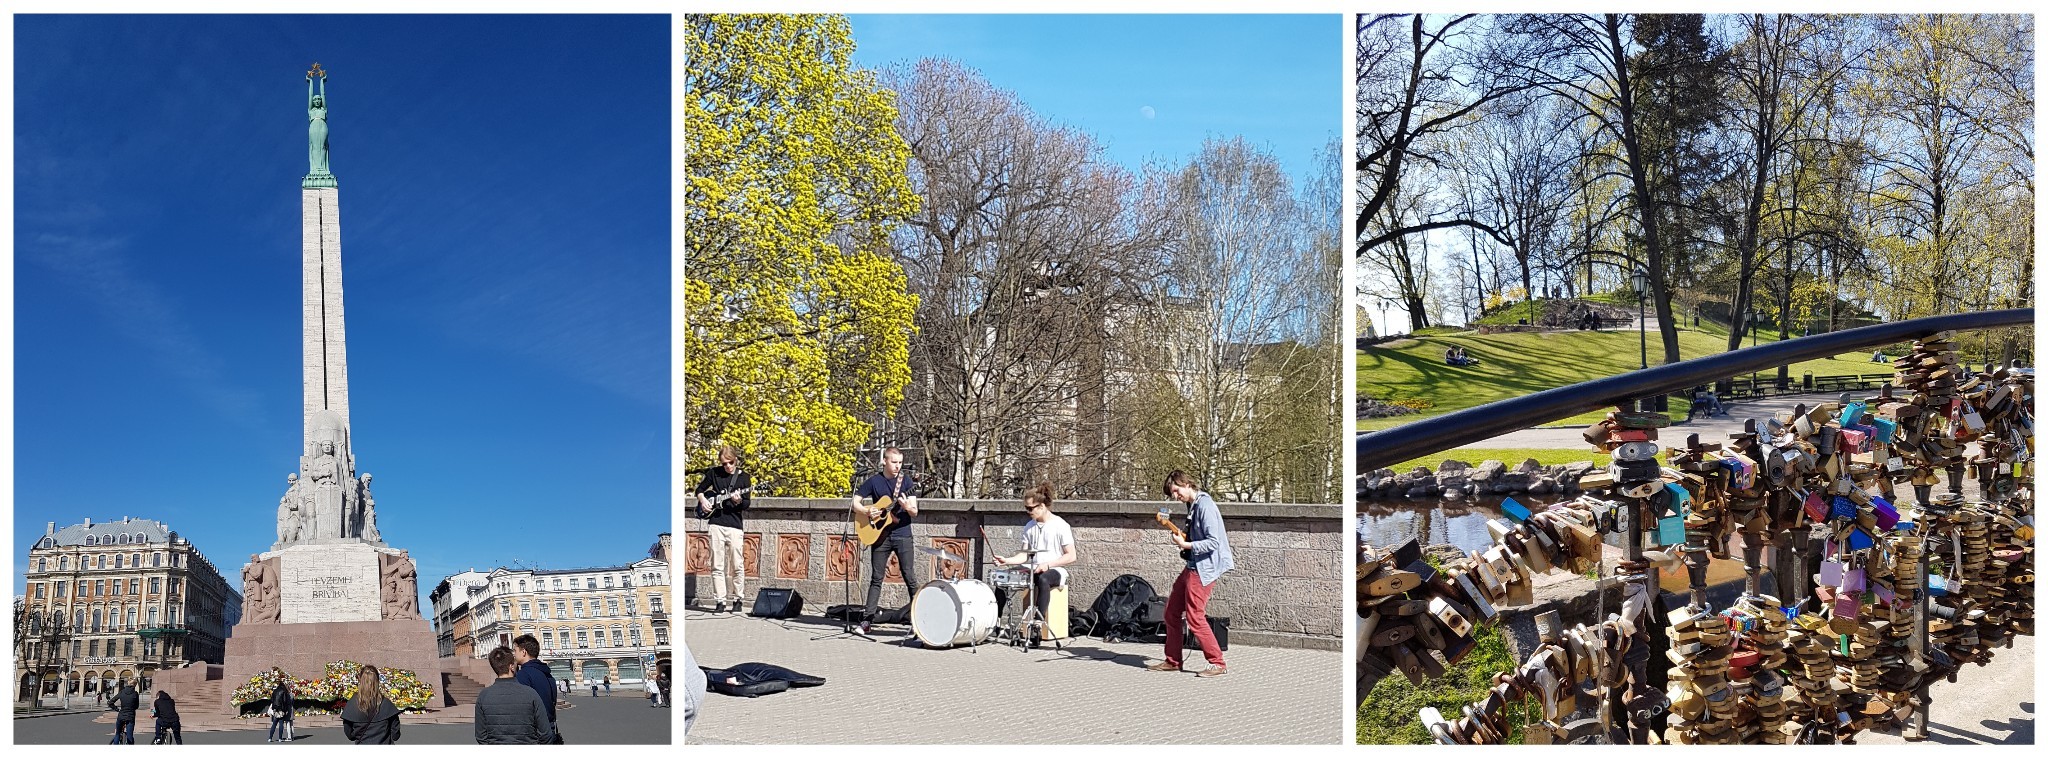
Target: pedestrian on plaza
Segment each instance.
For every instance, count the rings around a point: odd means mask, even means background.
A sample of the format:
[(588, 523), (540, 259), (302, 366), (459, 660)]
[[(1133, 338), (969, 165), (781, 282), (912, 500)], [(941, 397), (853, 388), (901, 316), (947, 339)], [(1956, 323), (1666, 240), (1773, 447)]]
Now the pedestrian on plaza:
[(595, 680), (587, 680), (591, 692), (591, 696), (594, 698), (599, 696), (599, 683)]
[(532, 688), (518, 682), (515, 672), (518, 665), (512, 648), (501, 646), (489, 652), (488, 660), (497, 680), (476, 695), (474, 720), (476, 741), (480, 744), (547, 744), (552, 741), (552, 729), (545, 702)]
[(266, 741), (272, 743), (293, 741), (293, 728), (294, 696), (289, 686), (288, 679), (279, 668), (273, 666), (273, 673), (277, 682), (271, 694), (268, 710), (271, 720), (269, 735)]
[(660, 692), (662, 707), (668, 707), (672, 706), (671, 683), (668, 672), (664, 671), (657, 676), (657, 682)]
[(122, 682), (120, 691), (109, 698), (109, 709), (116, 712), (115, 730), (110, 744), (134, 744), (134, 731), (137, 711), (139, 707), (139, 695), (128, 682)]
[(152, 708), (152, 715), (155, 720), (155, 732), (152, 744), (165, 744), (166, 729), (171, 735), (175, 744), (183, 745), (181, 723), (175, 705), (174, 699), (164, 690), (158, 690)]
[(530, 634), (522, 634), (513, 639), (512, 651), (518, 667), (515, 680), (533, 689), (546, 707), (551, 738), (550, 744), (563, 744), (557, 714), (558, 685), (548, 666), (537, 658), (540, 650), (537, 638)]
[(400, 711), (383, 692), (380, 673), (375, 666), (364, 666), (357, 675), (357, 692), (341, 713), (345, 738), (357, 744), (396, 744), (400, 738)]
[(609, 696), (611, 693), (613, 676), (607, 674), (602, 680), (605, 695)]
[(654, 677), (643, 674), (643, 687), (647, 697), (650, 701), (650, 708), (656, 708), (661, 707), (661, 694), (656, 681)]

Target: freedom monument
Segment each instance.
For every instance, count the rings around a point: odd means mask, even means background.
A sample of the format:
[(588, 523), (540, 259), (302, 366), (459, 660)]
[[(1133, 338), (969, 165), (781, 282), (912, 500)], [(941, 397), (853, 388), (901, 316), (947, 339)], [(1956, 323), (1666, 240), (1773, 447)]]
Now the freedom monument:
[(464, 701), (492, 677), (479, 661), (439, 658), (434, 632), (418, 611), (417, 566), (406, 552), (385, 544), (378, 529), (370, 474), (360, 471), (351, 448), (337, 178), (330, 172), (325, 71), (317, 63), (307, 74), (309, 172), (301, 179), (304, 423), (298, 470), (289, 473), (276, 512), (276, 540), (268, 551), (252, 556), (242, 570), (244, 610), (226, 642), (224, 664), (168, 671), (158, 679), (182, 703), (192, 696), (194, 705), (218, 704), (232, 712), (229, 695), (252, 676), (276, 666), (300, 677), (318, 678), (326, 663), (343, 659), (384, 668), (410, 669), (434, 689), (436, 706)]

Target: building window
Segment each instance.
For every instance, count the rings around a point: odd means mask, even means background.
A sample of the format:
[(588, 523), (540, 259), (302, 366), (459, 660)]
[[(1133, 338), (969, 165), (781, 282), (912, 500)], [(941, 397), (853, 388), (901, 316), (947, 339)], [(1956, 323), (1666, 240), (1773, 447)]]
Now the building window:
[(632, 643), (635, 646), (642, 644), (642, 637), (640, 628), (636, 626), (629, 630)]
[(127, 628), (134, 629), (136, 625), (138, 609), (132, 606), (127, 609), (125, 618)]
[(575, 616), (582, 619), (585, 615), (584, 603), (580, 600), (576, 600), (573, 605)]
[(550, 618), (549, 607), (547, 603), (544, 602), (539, 604), (539, 610), (538, 617), (544, 620)]
[(54, 584), (54, 593), (56, 598), (61, 599), (66, 597), (67, 584), (62, 582), (58, 582)]
[(38, 566), (37, 571), (42, 572), (48, 570), (48, 563), (47, 558), (38, 559)]
[(657, 645), (664, 645), (668, 644), (668, 636), (665, 628), (660, 627), (656, 627), (653, 631)]
[(140, 595), (140, 578), (131, 578), (128, 583), (129, 591), (129, 595)]
[(151, 567), (161, 567), (162, 557), (163, 557), (161, 553), (153, 553), (151, 559)]
[(99, 646), (100, 642), (97, 638), (89, 642), (88, 647), (88, 654), (92, 657), (99, 657)]
[(520, 612), (519, 617), (522, 621), (531, 618), (531, 603), (523, 601), (520, 605)]
[(564, 619), (569, 618), (565, 602), (559, 600), (554, 602), (554, 609), (557, 616)]
[(577, 631), (577, 643), (578, 648), (588, 648), (589, 644), (588, 635), (586, 630), (579, 628)]
[(100, 569), (107, 569), (107, 556), (103, 554), (98, 556), (97, 567)]
[(628, 615), (637, 615), (637, 602), (636, 598), (628, 596), (625, 601), (626, 605), (626, 611)]
[(168, 612), (168, 623), (175, 628), (179, 622), (180, 609), (176, 607), (171, 607)]
[(154, 627), (157, 625), (158, 611), (157, 607), (153, 606), (147, 609), (146, 616), (146, 622), (149, 627)]
[(34, 597), (38, 599), (43, 599), (45, 596), (45, 585), (38, 583), (35, 587)]
[(608, 575), (604, 579), (604, 586), (607, 588), (611, 588), (613, 585), (613, 577)]
[(593, 629), (596, 645), (601, 648), (606, 646), (606, 637), (604, 629), (601, 626)]
[(160, 577), (152, 577), (149, 582), (149, 592), (152, 594), (160, 594), (162, 578)]
[(524, 593), (527, 589), (527, 585), (526, 580), (522, 579), (518, 582), (519, 591)]
[(68, 569), (68, 556), (60, 556), (59, 563), (59, 569), (60, 571)]
[(134, 638), (123, 639), (122, 652), (123, 657), (132, 657), (134, 653)]
[(75, 659), (81, 657), (82, 641), (74, 640), (71, 647), (71, 657)]
[(154, 658), (157, 654), (156, 650), (157, 646), (155, 638), (145, 638), (143, 644), (145, 657)]
[(541, 636), (542, 646), (545, 648), (553, 648), (553, 638), (552, 631), (548, 630), (543, 630)]
[(654, 594), (649, 596), (650, 611), (654, 613), (658, 613), (662, 612), (662, 596), (658, 594)]
[(619, 615), (619, 601), (617, 597), (612, 597), (607, 599), (607, 615), (614, 616)]
[(95, 538), (89, 534), (84, 541), (84, 546), (95, 546)]
[(94, 580), (94, 596), (104, 596), (107, 594), (106, 589), (106, 580)]
[[(142, 560), (140, 553), (132, 553), (130, 556), (130, 565), (137, 568), (141, 567)], [(137, 540), (139, 543), (141, 539), (139, 535)]]
[(559, 578), (553, 580), (553, 588), (556, 590), (562, 590), (562, 580)]
[(85, 627), (85, 612), (83, 609), (75, 610), (72, 626), (74, 632)]

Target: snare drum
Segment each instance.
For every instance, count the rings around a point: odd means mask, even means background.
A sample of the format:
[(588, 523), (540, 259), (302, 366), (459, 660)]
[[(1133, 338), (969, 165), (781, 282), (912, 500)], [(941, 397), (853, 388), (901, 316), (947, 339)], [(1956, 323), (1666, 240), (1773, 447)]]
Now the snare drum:
[(934, 580), (925, 584), (914, 596), (911, 607), (911, 623), (914, 634), (928, 647), (945, 647), (978, 643), (986, 639), (996, 625), (997, 607), (994, 592), (988, 584), (974, 579)]
[(997, 589), (1013, 591), (1027, 589), (1032, 583), (1032, 574), (1029, 569), (1021, 566), (996, 568), (991, 570), (987, 573), (987, 582)]

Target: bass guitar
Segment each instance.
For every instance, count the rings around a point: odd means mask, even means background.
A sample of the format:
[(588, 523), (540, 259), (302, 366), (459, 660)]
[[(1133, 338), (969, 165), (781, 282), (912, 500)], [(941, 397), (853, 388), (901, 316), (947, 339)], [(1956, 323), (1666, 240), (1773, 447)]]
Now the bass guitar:
[(717, 514), (721, 511), (723, 504), (736, 501), (741, 497), (750, 493), (768, 486), (768, 482), (761, 482), (742, 489), (727, 492), (707, 498), (711, 507), (707, 510), (701, 503), (697, 509), (699, 516), (707, 519)]
[[(1171, 508), (1163, 505), (1156, 514), (1157, 521), (1175, 536), (1185, 540), (1187, 538), (1184, 532), (1171, 521)], [(1179, 554), (1183, 560), (1191, 559), (1191, 549), (1180, 549)]]

